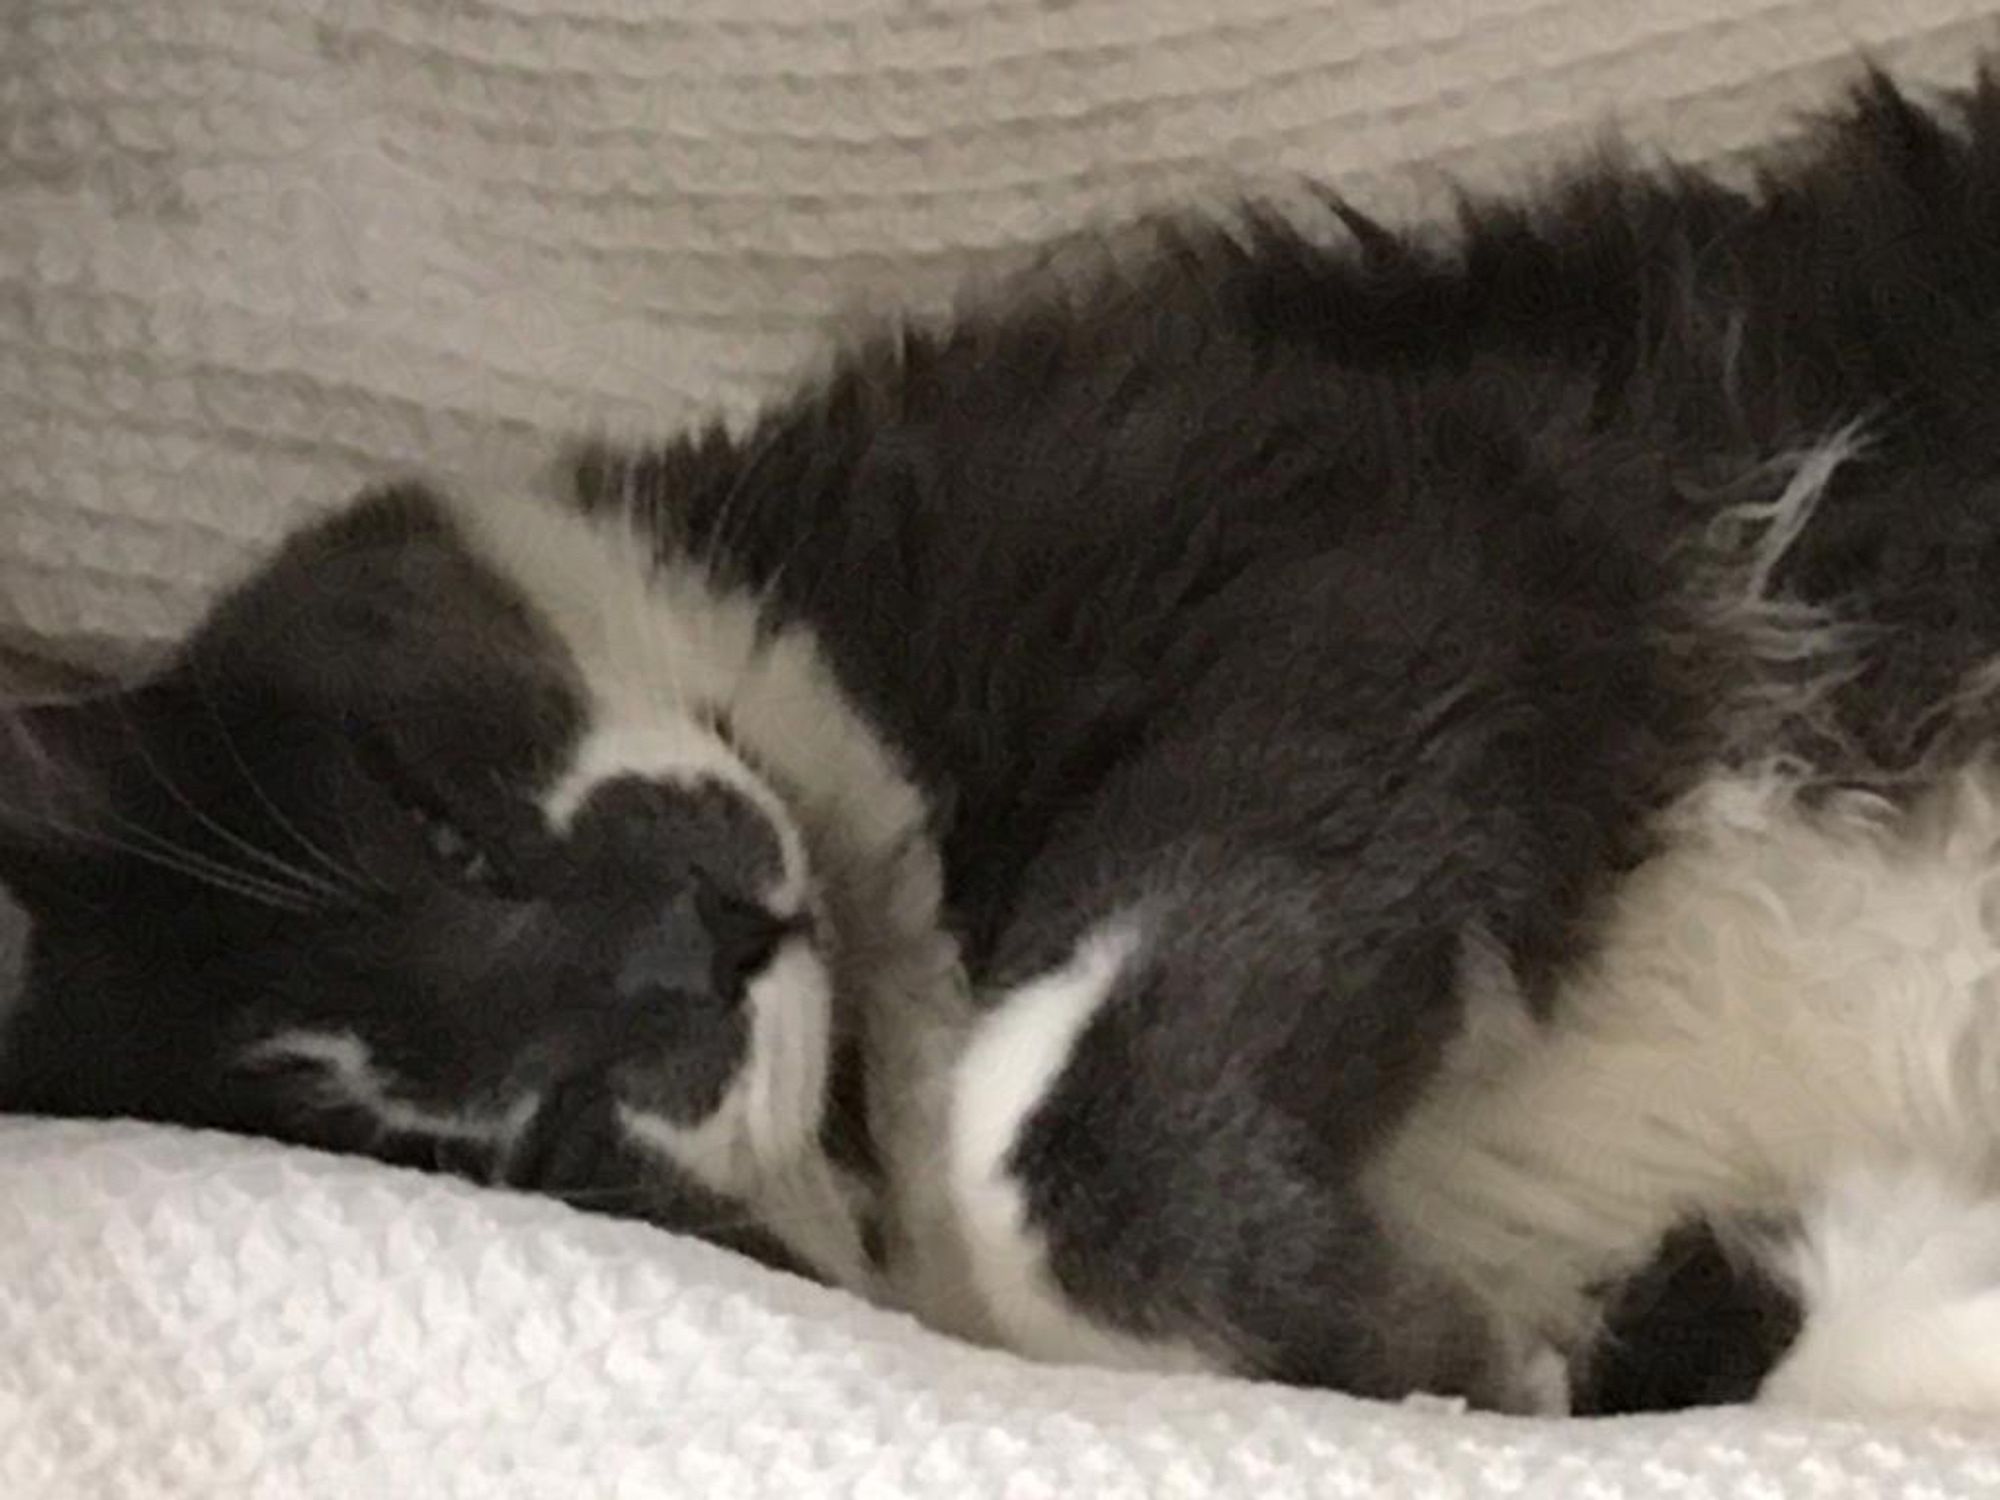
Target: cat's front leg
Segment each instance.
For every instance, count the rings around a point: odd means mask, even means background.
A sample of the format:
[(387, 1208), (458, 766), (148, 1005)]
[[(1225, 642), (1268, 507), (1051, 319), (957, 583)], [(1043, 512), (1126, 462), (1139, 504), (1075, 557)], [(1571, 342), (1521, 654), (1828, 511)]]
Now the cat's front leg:
[(1485, 1310), (1392, 1243), (1361, 1190), (1362, 1167), (1436, 1065), (1455, 1017), (1453, 939), (1414, 938), (1368, 950), (1347, 943), (1323, 892), (1283, 861), (1185, 852), (1125, 884), (1126, 893), (1026, 977), (993, 987), (950, 1081), (948, 1175), (972, 1291), (999, 1341), (1048, 1361), (1148, 1368), (1222, 1370), (1382, 1397), (1429, 1390), (1504, 1409), (1541, 1410), (1562, 1402), (1560, 1361), (1503, 1331)]

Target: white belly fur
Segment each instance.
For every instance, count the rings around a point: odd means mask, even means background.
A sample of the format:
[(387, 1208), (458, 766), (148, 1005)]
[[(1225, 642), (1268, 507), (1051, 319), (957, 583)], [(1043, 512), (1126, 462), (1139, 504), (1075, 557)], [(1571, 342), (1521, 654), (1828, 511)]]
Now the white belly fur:
[(1531, 1330), (1567, 1344), (1589, 1333), (1588, 1284), (1649, 1255), (1659, 1234), (1690, 1212), (1787, 1214), (1809, 1209), (1832, 1184), (1854, 1170), (1942, 1172), (1976, 1198), (1994, 1188), (2000, 1129), (2000, 775), (1966, 771), (1905, 812), (1860, 795), (1807, 811), (1779, 774), (1717, 778), (1674, 812), (1667, 851), (1629, 878), (1613, 905), (1598, 956), (1560, 995), (1550, 1028), (1486, 1027), (1490, 1055), (1428, 1097), (1370, 1176), (1375, 1200), (1412, 1249), (1456, 1272)]

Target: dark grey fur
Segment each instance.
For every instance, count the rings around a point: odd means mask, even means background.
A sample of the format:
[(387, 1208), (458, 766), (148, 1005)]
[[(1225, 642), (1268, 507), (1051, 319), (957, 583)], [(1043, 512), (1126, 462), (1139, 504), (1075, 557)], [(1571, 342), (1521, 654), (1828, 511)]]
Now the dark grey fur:
[[(1243, 1370), (1372, 1393), (1424, 1386), (1495, 1395), (1482, 1321), (1398, 1261), (1354, 1191), (1357, 1170), (1429, 1078), (1462, 1013), (1456, 966), (1469, 933), (1497, 941), (1533, 1005), (1592, 948), (1594, 914), (1669, 799), (1732, 756), (1795, 752), (1823, 783), (1901, 788), (1991, 737), (1991, 705), (1953, 698), (1968, 672), (2000, 651), (2000, 90), (1992, 84), (1926, 112), (1878, 78), (1807, 149), (1775, 158), (1755, 192), (1610, 164), (1531, 205), (1471, 203), (1456, 238), (1410, 239), (1331, 206), (1349, 230), (1327, 245), (1271, 217), (1157, 228), (1155, 253), (1081, 294), (1024, 293), (997, 311), (884, 339), (735, 440), (715, 433), (583, 465), (583, 504), (642, 497), (666, 555), (693, 554), (817, 629), (845, 686), (918, 773), (938, 815), (952, 921), (983, 994), (1044, 971), (1109, 914), (1142, 906), (1162, 936), (1122, 978), (1016, 1155), (1064, 1291), (1113, 1328), (1228, 1349)], [(439, 539), (418, 496), (379, 500), (294, 545), (154, 687), (35, 727), (111, 787), (119, 823), (213, 847), (167, 780), (271, 848), (393, 814), (359, 796), (357, 726), (408, 738), (460, 788), (517, 782), (575, 734), (573, 690), (534, 624)], [(614, 906), (564, 905), (527, 947), (498, 942), (491, 907), (395, 869), (424, 894), (382, 915), (285, 920), (95, 843), (61, 845), (17, 822), (2, 866), (42, 918), (26, 1003), (10, 1035), (0, 1095), (19, 1108), (176, 1118), (371, 1150), (213, 1062), (249, 1011), (373, 1006), (386, 981), (417, 972), (499, 985), (499, 1025), (397, 1013), (407, 1064), (448, 1099), (506, 1063), (559, 992), (607, 993), (589, 924), (639, 924)], [(1862, 419), (1871, 447), (1837, 476), (1768, 590), (1850, 623), (1799, 660), (1702, 610), (1728, 507), (1773, 496), (1785, 459)], [(499, 795), (455, 815), (507, 851), (536, 845)], [(7, 778), (61, 804), (60, 785), (18, 763)], [(583, 1151), (589, 1185), (616, 1192), (619, 1166)], [(283, 816), (241, 796), (238, 755)], [(591, 1077), (551, 1041), (537, 1066)], [(579, 1083), (577, 1119), (604, 1101)], [(142, 741), (171, 777), (134, 763)]]

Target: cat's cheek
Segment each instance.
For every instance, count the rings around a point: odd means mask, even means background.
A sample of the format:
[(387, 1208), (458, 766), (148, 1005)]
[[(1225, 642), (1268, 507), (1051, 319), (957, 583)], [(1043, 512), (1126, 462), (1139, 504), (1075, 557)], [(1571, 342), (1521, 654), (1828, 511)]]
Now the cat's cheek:
[(737, 1109), (739, 1129), (753, 1162), (762, 1170), (781, 1166), (816, 1147), (827, 1104), (833, 1040), (833, 993), (828, 970), (811, 942), (797, 936), (779, 947), (766, 969), (749, 984), (746, 1001), (751, 1014), (751, 1049), (734, 1095), (723, 1107)]

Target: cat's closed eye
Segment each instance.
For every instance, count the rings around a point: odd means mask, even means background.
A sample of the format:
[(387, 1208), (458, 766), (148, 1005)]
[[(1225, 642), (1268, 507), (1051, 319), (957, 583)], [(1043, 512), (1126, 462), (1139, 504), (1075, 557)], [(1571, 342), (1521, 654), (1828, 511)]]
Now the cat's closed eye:
[(518, 900), (528, 896), (527, 881), (520, 863), (509, 855), (499, 834), (478, 827), (471, 812), (424, 778), (385, 733), (356, 725), (351, 732), (358, 762), (366, 777), (392, 806), (417, 843), (435, 874), (460, 888), (499, 899)]
[(405, 804), (405, 810), (420, 831), (429, 854), (439, 867), (464, 884), (498, 894), (504, 882), (499, 867), (487, 850), (476, 838), (464, 830), (450, 813), (413, 799)]

